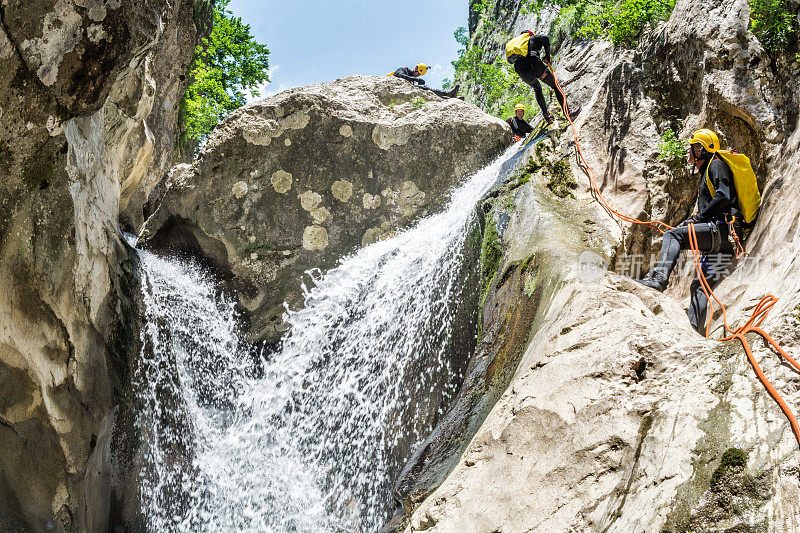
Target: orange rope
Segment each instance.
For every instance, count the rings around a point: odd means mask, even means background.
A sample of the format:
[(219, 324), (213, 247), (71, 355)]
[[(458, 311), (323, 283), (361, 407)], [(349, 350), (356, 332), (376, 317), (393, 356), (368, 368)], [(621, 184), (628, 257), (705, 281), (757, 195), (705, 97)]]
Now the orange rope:
[(744, 249), (736, 232), (734, 228), (735, 216), (732, 216), (728, 222), (729, 231), (729, 235), (732, 236), (735, 243), (737, 258), (750, 255)]
[[(694, 224), (689, 223), (689, 238), (697, 276), (707, 298), (710, 311), (705, 336), (708, 337), (715, 309), (713, 303), (717, 303), (722, 311), (724, 326), (729, 335), (718, 341), (726, 341), (737, 339), (742, 343), (747, 357), (757, 376), (770, 395), (777, 403), (789, 421), (793, 432), (800, 447), (800, 425), (791, 410), (767, 378), (755, 358), (745, 335), (752, 332), (758, 334), (800, 373), (800, 366), (772, 337), (759, 327), (778, 300), (774, 295), (767, 295), (757, 304), (751, 316), (744, 325), (732, 331), (727, 321), (727, 310), (713, 292), (702, 271), (701, 260)], [(643, 221), (620, 213), (613, 209), (603, 197), (598, 188), (593, 171), (582, 153), (577, 131), (566, 106), (566, 96), (551, 65), (547, 63), (553, 74), (557, 89), (564, 95), (563, 111), (572, 129), (577, 152), (586, 169), (593, 193), (600, 203), (609, 213), (626, 222), (643, 225), (654, 228), (663, 234), (672, 227), (658, 220)], [(746, 255), (731, 223), (730, 230), (737, 246), (737, 256)]]
[(591, 188), (595, 197), (610, 214), (625, 222), (647, 226), (655, 229), (662, 234), (673, 227), (661, 221), (655, 220), (643, 221), (618, 212), (604, 199), (597, 185), (593, 170), (586, 160), (582, 152), (577, 132), (566, 105), (566, 96), (560, 84), (550, 63), (546, 63), (553, 73), (556, 86), (563, 96), (563, 111), (566, 118), (572, 128), (576, 150), (587, 171)]
[(714, 310), (712, 299), (719, 305), (722, 311), (724, 326), (729, 335), (719, 340), (724, 341), (738, 339), (742, 344), (748, 359), (759, 379), (770, 395), (777, 403), (789, 421), (793, 432), (800, 447), (800, 425), (791, 410), (763, 372), (752, 351), (749, 343), (745, 335), (752, 332), (758, 334), (767, 342), (787, 361), (797, 370), (800, 371), (800, 366), (772, 337), (759, 327), (778, 300), (774, 295), (768, 295), (762, 298), (755, 308), (750, 318), (744, 325), (734, 330), (729, 327), (727, 320), (727, 312), (725, 307), (714, 294), (703, 273), (700, 260), (700, 254), (694, 224), (689, 223), (689, 238), (697, 277), (708, 300), (711, 311), (706, 327), (706, 337), (708, 337)]

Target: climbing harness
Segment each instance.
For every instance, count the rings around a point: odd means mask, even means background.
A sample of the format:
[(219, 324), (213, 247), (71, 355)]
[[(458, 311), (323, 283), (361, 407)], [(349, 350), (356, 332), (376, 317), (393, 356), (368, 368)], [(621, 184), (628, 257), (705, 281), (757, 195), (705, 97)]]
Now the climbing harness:
[[(760, 326), (779, 299), (770, 294), (763, 297), (755, 307), (751, 316), (743, 325), (733, 331), (729, 326), (727, 320), (727, 310), (714, 293), (705, 277), (701, 263), (701, 256), (693, 222), (689, 226), (689, 240), (697, 277), (707, 298), (710, 310), (704, 336), (709, 337), (711, 324), (715, 311), (713, 302), (717, 303), (721, 309), (725, 330), (729, 335), (718, 340), (722, 342), (736, 339), (741, 342), (750, 363), (760, 381), (788, 419), (799, 446), (800, 446), (800, 425), (791, 410), (766, 376), (753, 355), (751, 347), (745, 335), (749, 333), (756, 333), (772, 346), (790, 365), (800, 372), (800, 365), (768, 334)], [(577, 130), (567, 110), (565, 97), (563, 108), (564, 113), (572, 128), (576, 150), (587, 171), (593, 195), (608, 213), (626, 222), (644, 225), (657, 229), (661, 233), (674, 228), (660, 221), (643, 221), (619, 213), (612, 208), (602, 196), (596, 184), (593, 171), (582, 154)], [(737, 244), (737, 250), (744, 251), (733, 229), (734, 217), (730, 218), (729, 226)], [(563, 93), (553, 67), (547, 63), (553, 74), (557, 88)], [(757, 200), (760, 207), (760, 194)]]

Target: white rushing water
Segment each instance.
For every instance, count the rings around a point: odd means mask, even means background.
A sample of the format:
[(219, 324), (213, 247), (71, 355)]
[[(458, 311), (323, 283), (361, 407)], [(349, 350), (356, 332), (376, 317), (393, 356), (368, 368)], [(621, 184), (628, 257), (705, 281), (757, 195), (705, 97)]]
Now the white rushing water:
[(146, 316), (143, 356), (135, 377), (140, 415), (138, 423), (145, 436), (141, 500), (150, 531), (378, 531), (391, 509), (391, 486), (408, 454), (425, 437), (460, 382), (450, 354), (462, 292), (476, 289), (464, 286), (464, 245), (475, 204), (499, 175), (502, 163), (515, 151), (514, 147), (455, 191), (445, 211), (420, 221), (414, 228), (360, 250), (323, 276), (317, 275), (302, 310), (287, 313), (291, 331), (278, 351), (257, 360), (239, 338), (234, 310), (199, 267), (141, 252)]

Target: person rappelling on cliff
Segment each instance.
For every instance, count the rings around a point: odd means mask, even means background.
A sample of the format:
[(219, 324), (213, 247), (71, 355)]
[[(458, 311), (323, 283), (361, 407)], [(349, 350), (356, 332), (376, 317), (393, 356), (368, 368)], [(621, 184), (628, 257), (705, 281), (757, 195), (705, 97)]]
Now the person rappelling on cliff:
[(545, 120), (550, 125), (553, 121), (553, 116), (549, 113), (547, 104), (544, 97), (540, 81), (545, 83), (555, 92), (559, 105), (564, 113), (568, 113), (571, 120), (578, 116), (581, 110), (581, 106), (577, 106), (570, 111), (566, 104), (565, 96), (558, 86), (550, 66), (551, 61), (550, 52), (550, 38), (545, 35), (536, 35), (530, 31), (526, 30), (506, 44), (506, 58), (513, 66), (516, 72), (523, 81), (534, 89), (536, 99)]
[[(702, 272), (712, 290), (732, 271), (737, 253), (757, 215), (761, 200), (755, 175), (746, 156), (721, 150), (718, 136), (711, 129), (701, 129), (693, 133), (688, 151), (688, 162), (700, 173), (696, 214), (664, 234), (661, 252), (655, 267), (639, 282), (658, 291), (664, 291), (682, 250), (690, 249), (689, 225), (693, 223), (697, 241), (697, 249), (704, 254), (701, 263)], [(703, 335), (706, 320), (707, 298), (696, 274), (690, 289), (690, 306), (687, 312), (692, 326)]]
[(448, 91), (431, 88), (426, 85), (425, 80), (420, 77), (428, 72), (428, 66), (424, 63), (418, 63), (414, 69), (407, 67), (400, 67), (391, 74), (399, 78), (407, 80), (421, 89), (430, 91), (443, 98), (455, 98), (459, 87), (454, 86)]
[(523, 104), (520, 103), (515, 106), (515, 116), (506, 120), (511, 128), (515, 143), (516, 142), (524, 138), (533, 131), (532, 127), (525, 119), (524, 121), (525, 108)]

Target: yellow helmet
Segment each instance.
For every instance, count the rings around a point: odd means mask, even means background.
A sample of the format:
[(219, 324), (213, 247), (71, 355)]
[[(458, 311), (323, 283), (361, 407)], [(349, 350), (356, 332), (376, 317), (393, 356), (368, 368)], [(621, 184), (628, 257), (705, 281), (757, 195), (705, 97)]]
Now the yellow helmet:
[(715, 153), (720, 149), (720, 145), (718, 137), (711, 129), (701, 129), (696, 131), (688, 143), (692, 144), (700, 143), (709, 153)]
[(525, 107), (523, 104), (519, 103), (515, 106), (515, 111), (520, 110), (525, 111)]
[(421, 74), (419, 75), (425, 75), (428, 69), (427, 65), (423, 63), (418, 63), (416, 66), (417, 71)]

